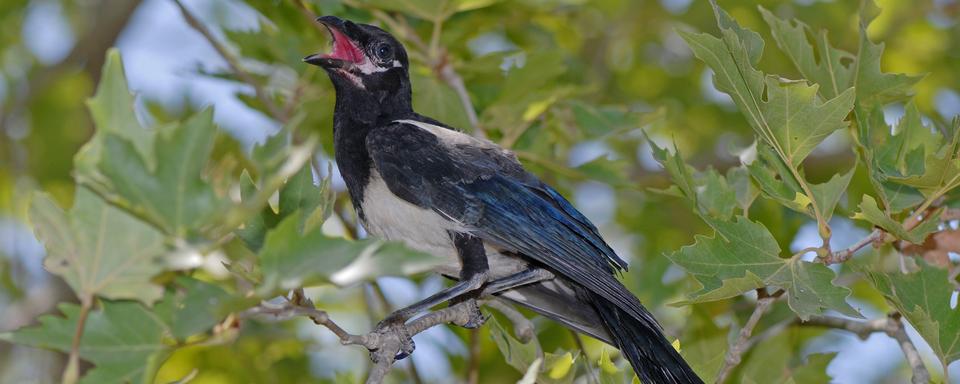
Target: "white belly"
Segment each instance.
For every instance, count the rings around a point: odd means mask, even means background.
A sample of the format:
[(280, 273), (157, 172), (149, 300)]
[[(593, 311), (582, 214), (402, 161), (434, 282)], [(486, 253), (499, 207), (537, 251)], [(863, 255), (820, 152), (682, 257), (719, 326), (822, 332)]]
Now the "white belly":
[[(449, 231), (465, 233), (470, 229), (454, 221), (445, 218), (433, 210), (422, 208), (401, 199), (391, 192), (376, 170), (372, 169), (369, 183), (363, 193), (364, 228), (372, 235), (388, 240), (402, 241), (410, 248), (449, 260), (437, 268), (437, 272), (452, 277), (458, 277), (461, 266)], [(527, 263), (518, 258), (504, 255), (490, 245), (485, 245), (490, 271), (490, 278), (494, 279), (522, 271), (527, 268)]]

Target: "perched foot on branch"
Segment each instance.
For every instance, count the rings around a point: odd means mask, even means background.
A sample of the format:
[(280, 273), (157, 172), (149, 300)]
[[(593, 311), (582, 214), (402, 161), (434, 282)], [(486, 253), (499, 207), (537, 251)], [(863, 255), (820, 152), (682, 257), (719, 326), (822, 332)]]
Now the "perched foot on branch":
[[(389, 317), (379, 323), (372, 333), (377, 335), (383, 340), (395, 339), (397, 343), (398, 349), (394, 356), (388, 357), (394, 360), (401, 360), (412, 354), (415, 349), (415, 344), (404, 320), (400, 319), (392, 319)], [(376, 363), (380, 355), (376, 353), (371, 353), (371, 359)]]
[(469, 317), (466, 322), (457, 325), (469, 329), (474, 329), (478, 328), (484, 324), (487, 318), (482, 314), (480, 310), (479, 305), (476, 299), (471, 298), (463, 301), (462, 303), (468, 307)]

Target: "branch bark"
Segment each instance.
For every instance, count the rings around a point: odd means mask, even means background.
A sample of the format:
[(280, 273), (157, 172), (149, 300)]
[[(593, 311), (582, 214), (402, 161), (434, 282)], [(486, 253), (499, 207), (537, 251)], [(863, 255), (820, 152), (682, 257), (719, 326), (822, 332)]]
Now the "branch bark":
[(302, 315), (312, 320), (315, 324), (323, 326), (335, 334), (343, 345), (360, 345), (367, 348), (374, 364), (365, 383), (372, 384), (381, 383), (393, 364), (404, 342), (409, 338), (437, 325), (450, 323), (461, 326), (467, 324), (475, 308), (473, 303), (466, 301), (432, 312), (396, 327), (373, 331), (366, 334), (358, 335), (347, 332), (329, 317), (328, 313), (315, 307), (312, 301), (304, 296), (296, 290), (290, 299), (281, 304), (266, 302), (245, 311), (241, 314), (242, 318), (258, 317), (284, 320)]
[(257, 81), (250, 73), (243, 69), (238, 59), (231, 54), (225, 45), (218, 40), (209, 29), (198, 19), (182, 4), (180, 0), (173, 0), (183, 16), (188, 25), (203, 36), (227, 63), (232, 72), (244, 83), (251, 85), (254, 89), (255, 95), (268, 110), (268, 114), (282, 123), (286, 123), (289, 119), (286, 111), (278, 107), (270, 98), (264, 86)]
[(717, 376), (716, 383), (719, 384), (725, 383), (733, 369), (741, 362), (742, 354), (753, 344), (748, 344), (751, 334), (761, 318), (765, 314), (772, 308), (772, 304), (785, 292), (781, 289), (769, 296), (764, 289), (758, 289), (758, 300), (754, 311), (741, 329), (737, 339), (730, 347), (727, 353), (722, 367)]
[(800, 325), (825, 327), (845, 330), (854, 333), (860, 338), (864, 340), (874, 333), (883, 332), (897, 341), (906, 359), (912, 370), (912, 383), (917, 384), (930, 382), (931, 378), (916, 347), (908, 336), (899, 313), (892, 313), (883, 318), (866, 321), (862, 321), (826, 316), (814, 316)]

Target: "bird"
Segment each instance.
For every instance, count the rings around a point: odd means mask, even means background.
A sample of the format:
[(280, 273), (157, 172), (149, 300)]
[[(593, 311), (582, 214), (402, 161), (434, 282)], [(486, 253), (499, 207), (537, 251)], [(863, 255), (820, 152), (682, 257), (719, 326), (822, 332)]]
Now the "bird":
[[(407, 50), (396, 38), (379, 27), (323, 15), (315, 20), (327, 28), (333, 41), (331, 52), (311, 54), (302, 60), (324, 69), (336, 93), (333, 120), (334, 157), (360, 222), (371, 236), (402, 242), (413, 249), (445, 258), (435, 272), (457, 281), (452, 286), (387, 316), (377, 327), (387, 327), (401, 323), (440, 304), (475, 300), (493, 294), (618, 348), (644, 383), (703, 383), (664, 335), (659, 322), (616, 277), (628, 266), (603, 239), (594, 225), (557, 191), (526, 170), (512, 152), (414, 111)], [(466, 327), (479, 326), (483, 321), (478, 309)], [(413, 353), (412, 339), (402, 353)]]

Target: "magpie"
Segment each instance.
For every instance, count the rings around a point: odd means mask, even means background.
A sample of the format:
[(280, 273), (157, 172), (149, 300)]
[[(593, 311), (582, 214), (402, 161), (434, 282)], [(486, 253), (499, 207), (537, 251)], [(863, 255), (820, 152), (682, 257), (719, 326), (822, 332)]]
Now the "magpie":
[[(419, 302), (390, 314), (378, 327), (397, 326), (441, 303), (471, 301), (494, 294), (619, 348), (645, 383), (703, 383), (664, 336), (658, 322), (614, 276), (628, 266), (601, 237), (595, 226), (555, 190), (524, 169), (513, 153), (491, 142), (470, 136), (434, 119), (416, 113), (413, 108), (408, 56), (402, 44), (387, 32), (375, 26), (351, 22), (330, 15), (317, 18), (332, 36), (332, 52), (309, 55), (303, 61), (324, 68), (337, 92), (333, 120), (335, 159), (361, 223), (370, 235), (403, 242), (415, 249), (447, 259), (436, 271), (458, 283)], [(477, 309), (467, 327), (479, 326), (484, 319)], [(409, 340), (400, 355), (412, 353), (414, 344)]]

